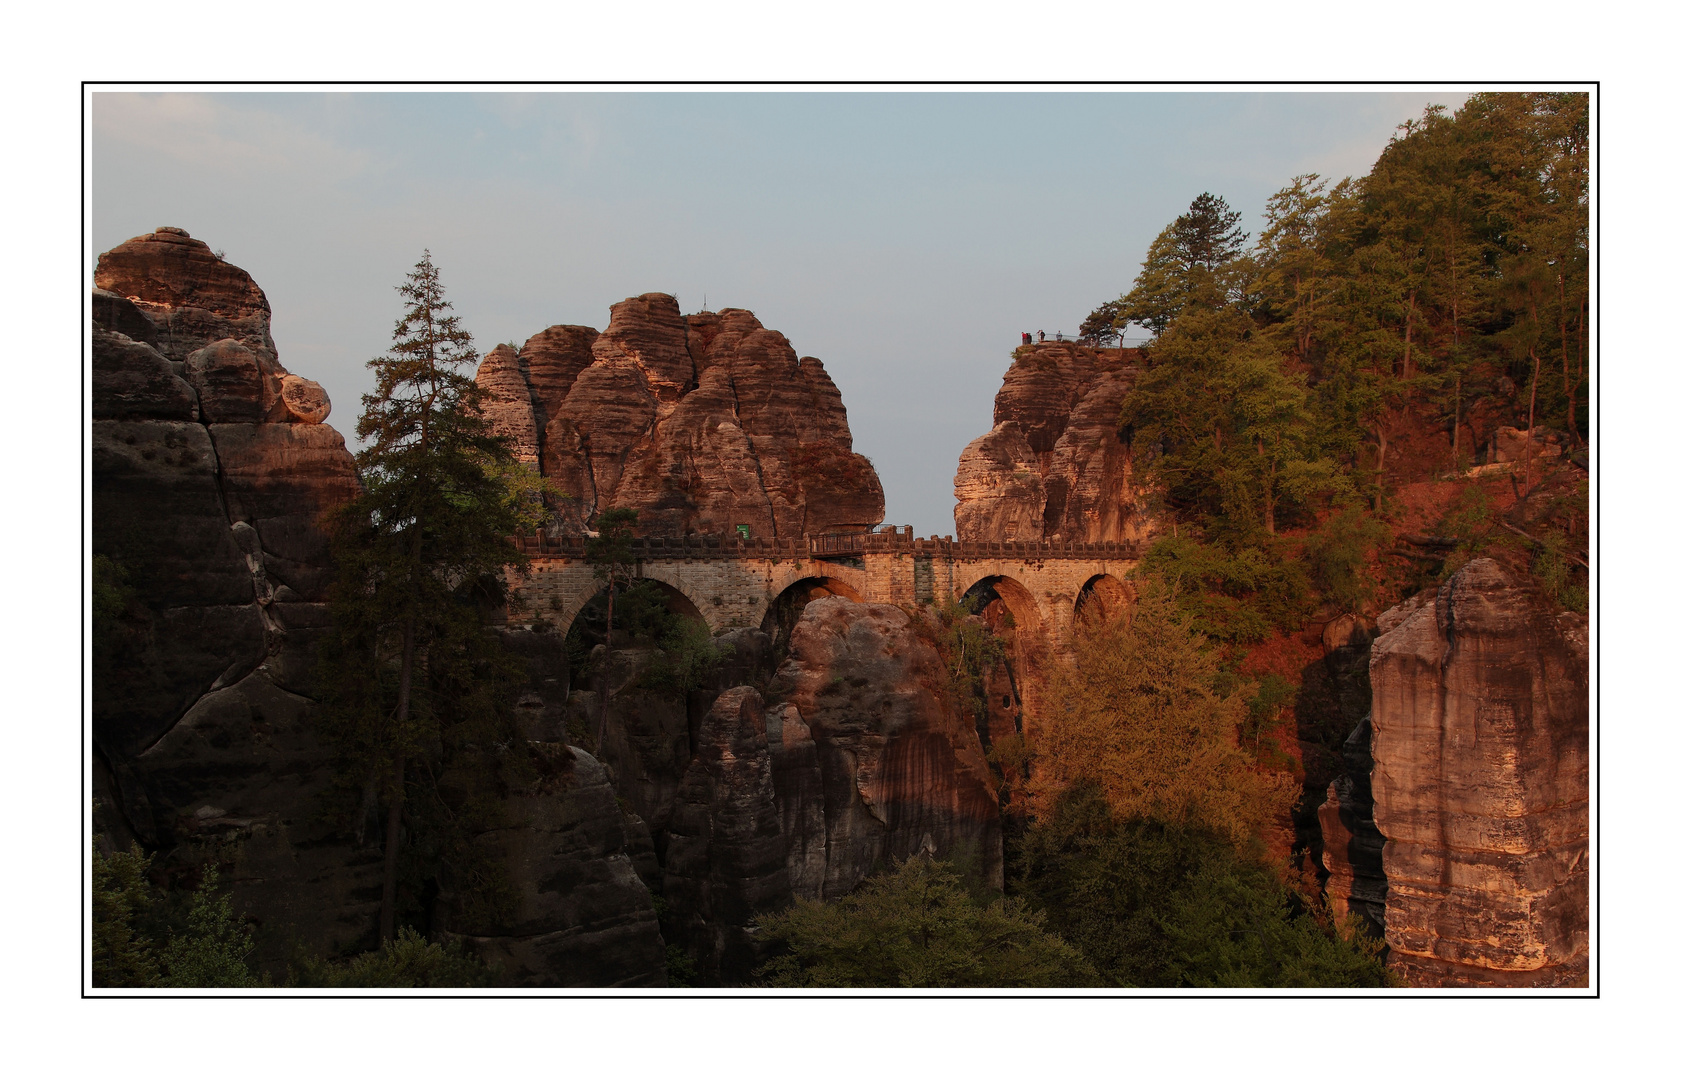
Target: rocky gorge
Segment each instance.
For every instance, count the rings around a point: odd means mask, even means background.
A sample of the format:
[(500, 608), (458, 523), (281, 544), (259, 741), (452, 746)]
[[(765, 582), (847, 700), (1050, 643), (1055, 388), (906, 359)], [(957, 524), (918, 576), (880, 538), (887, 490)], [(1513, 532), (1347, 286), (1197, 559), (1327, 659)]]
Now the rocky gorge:
[[(808, 584), (771, 629), (733, 628), (714, 636), (723, 656), (700, 686), (675, 691), (659, 682), (660, 647), (626, 638), (608, 655), (569, 648), (564, 627), (504, 623), (494, 631), (527, 672), (514, 710), (537, 763), (535, 779), (503, 797), (503, 821), (474, 840), (507, 871), (514, 903), (499, 917), (467, 913), (434, 896), (424, 927), (433, 937), (465, 943), (512, 987), (740, 986), (766, 958), (757, 920), (794, 902), (844, 898), (869, 876), (920, 853), (960, 861), (985, 888), (1006, 886), (1003, 782), (989, 747), (1025, 730), (1021, 713), (1048, 658), (990, 669), (980, 715), (956, 693), (928, 608), (857, 601)], [(267, 299), (252, 278), (179, 229), (161, 228), (100, 256), (93, 299), (93, 549), (116, 607), (96, 625), (93, 761), (96, 837), (109, 848), (139, 842), (164, 874), (186, 880), (215, 860), (257, 936), (256, 964), (277, 973), (298, 949), (344, 956), (373, 945), (379, 904), (379, 830), (335, 828), (320, 811), (334, 784), (332, 753), (318, 732), (317, 645), (328, 624), (328, 516), (361, 489), (323, 388), (280, 365)], [(1588, 786), (1586, 621), (1555, 609), (1522, 574), (1481, 558), (1374, 620), (1349, 613), (1316, 628), (1333, 697), (1369, 673), (1370, 714), (1341, 747), (1341, 770), (1317, 815), (1332, 907), (1361, 917), (1385, 939), (1391, 967), (1416, 986), (1575, 986), (1587, 972)], [(674, 297), (652, 292), (614, 304), (606, 331), (559, 325), (486, 354), (475, 375), (498, 433), (568, 496), (553, 502), (550, 532), (578, 536), (611, 507), (636, 508), (643, 535), (796, 538), (873, 529), (883, 518), (882, 486), (868, 460), (854, 452), (841, 394), (823, 368), (741, 308), (681, 315)], [(974, 542), (1147, 543), (1170, 523), (1115, 419), (1142, 362), (1137, 352), (1061, 343), (1019, 349), (995, 403), (992, 429), (963, 450), (954, 482), (959, 534)], [(1013, 642), (1006, 583), (978, 591), (978, 621)], [(1114, 614), (1132, 602), (1128, 587), (1107, 578), (1081, 599)]]

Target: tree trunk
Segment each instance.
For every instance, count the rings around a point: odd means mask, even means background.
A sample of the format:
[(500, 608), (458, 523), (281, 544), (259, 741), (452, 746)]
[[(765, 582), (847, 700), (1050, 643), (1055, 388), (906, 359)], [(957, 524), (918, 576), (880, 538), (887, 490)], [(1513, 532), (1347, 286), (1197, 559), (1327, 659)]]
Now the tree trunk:
[(1531, 488), (1531, 465), (1533, 454), (1533, 445), (1539, 364), (1538, 355), (1532, 346), (1530, 350), (1532, 361), (1532, 383), (1528, 414), (1528, 431), (1526, 439), (1525, 460), (1525, 495)]
[(1379, 443), (1376, 467), (1377, 481), (1374, 511), (1381, 513), (1383, 508), (1383, 475), (1384, 471), (1387, 445), (1387, 431), (1383, 424), (1378, 424), (1373, 427)]
[[(392, 791), (387, 814), (380, 926), (381, 942), (394, 940), (396, 887), (401, 820), (404, 796), (405, 751), (400, 748), (395, 752), (392, 771)], [(404, 627), (403, 649), (398, 688), (398, 699), (393, 728), (399, 740), (403, 738), (410, 708), (414, 655), (415, 620), (411, 615)]]
[(1456, 471), (1461, 468), (1460, 453), (1461, 398), (1461, 382), (1462, 376), (1456, 373), (1455, 388), (1455, 404), (1453, 438), (1453, 454), (1454, 466)]
[(1406, 320), (1402, 374), (1403, 380), (1411, 379), (1412, 375), (1412, 342), (1413, 320), (1416, 292), (1409, 293), (1409, 303)]

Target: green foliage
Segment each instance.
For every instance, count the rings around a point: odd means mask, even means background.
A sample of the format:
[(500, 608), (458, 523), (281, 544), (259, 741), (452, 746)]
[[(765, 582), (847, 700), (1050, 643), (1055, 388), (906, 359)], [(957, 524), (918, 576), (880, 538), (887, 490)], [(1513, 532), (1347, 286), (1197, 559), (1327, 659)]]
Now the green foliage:
[(413, 929), (404, 927), (380, 949), (344, 961), (302, 957), (292, 965), (290, 985), (298, 987), (349, 988), (481, 988), (494, 986), (495, 972), (467, 953), (458, 942), (447, 945), (428, 942)]
[(676, 945), (666, 945), (666, 964), (667, 986), (679, 988), (693, 987), (699, 979), (694, 960), (685, 949)]
[(1263, 641), (1276, 629), (1295, 630), (1311, 606), (1309, 580), (1299, 559), (1294, 558), (1287, 544), (1274, 538), (1254, 537), (1252, 543), (1243, 545), (1217, 540), (1201, 542), (1182, 536), (1161, 537), (1147, 550), (1136, 573), (1145, 577), (1157, 577), (1169, 584), (1179, 606), (1191, 617), (1193, 630), (1220, 643), (1250, 643)]
[[(431, 878), (466, 907), (506, 900), (496, 873), (473, 844), (475, 834), (500, 823), (497, 797), (504, 786), (518, 781), (527, 762), (511, 709), (525, 672), (485, 627), (485, 614), (508, 600), (507, 571), (527, 563), (506, 537), (531, 531), (541, 513), (542, 483), (514, 462), (506, 440), (495, 436), (481, 408), (482, 393), (469, 372), (478, 355), (450, 305), (428, 253), (399, 288), (406, 304), (387, 355), (370, 361), (377, 389), (365, 396), (357, 433), (368, 444), (357, 456), (363, 494), (336, 515), (333, 550), (337, 574), (329, 602), (333, 625), (319, 656), (325, 699), (320, 725), (340, 756), (337, 815), (343, 828), (362, 839), (366, 825), (365, 794), (379, 793), (388, 816), (401, 814), (407, 826), (403, 865), (388, 864), (388, 877), (401, 883), (396, 906), (417, 910), (422, 880)], [(381, 917), (388, 931), (395, 914), (388, 906)]]
[(1031, 803), (1042, 817), (1072, 788), (1095, 784), (1119, 819), (1145, 818), (1206, 829), (1241, 845), (1281, 823), (1300, 792), (1293, 778), (1259, 769), (1252, 755), (1237, 744), (1237, 733), (1247, 714), (1242, 700), (1224, 688), (1216, 658), (1159, 581), (1146, 577), (1135, 607), (1124, 618), (1082, 620), (1072, 639), (1072, 659), (1053, 665), (1045, 712), (1036, 739)]
[(672, 615), (670, 627), (659, 636), (659, 651), (639, 680), (641, 685), (656, 692), (681, 696), (707, 687), (719, 664), (734, 654), (733, 646), (718, 643), (704, 623), (693, 619)]
[(896, 865), (892, 870), (867, 880), (850, 896), (823, 903), (799, 900), (787, 911), (761, 920), (762, 937), (785, 950), (757, 972), (769, 987), (894, 987), (939, 988), (1088, 986), (1096, 983), (1096, 974), (1076, 950), (1045, 929), (1044, 918), (1016, 898), (1002, 897), (984, 904), (973, 897), (952, 868), (921, 856)]
[(235, 988), (263, 986), (267, 980), (255, 978), (245, 961), (254, 948), (250, 928), (234, 915), (229, 897), (218, 894), (219, 873), (213, 864), (206, 867), (200, 885), (192, 895), (184, 931), (172, 937), (163, 953), (163, 967), (166, 973), (161, 985), (176, 987)]
[(1134, 445), (1146, 448), (1145, 465), (1175, 509), (1238, 539), (1256, 531), (1275, 532), (1280, 522), (1306, 518), (1323, 499), (1350, 490), (1345, 470), (1335, 459), (1304, 374), (1286, 370), (1282, 356), (1245, 310), (1231, 304), (1220, 308), (1188, 306), (1151, 350), (1152, 364), (1125, 400), (1118, 422), (1133, 429)]
[(586, 561), (593, 567), (596, 577), (614, 587), (623, 587), (634, 577), (635, 563), (631, 545), (633, 530), (639, 516), (638, 511), (628, 508), (610, 508), (601, 512), (597, 522), (597, 534), (586, 541), (585, 550)]
[(1046, 914), (1047, 926), (1081, 951), (1100, 972), (1105, 985), (1124, 987), (1263, 986), (1322, 987), (1379, 987), (1393, 984), (1377, 957), (1377, 945), (1346, 928), (1329, 927), (1249, 849), (1234, 848), (1228, 840), (1203, 830), (1148, 820), (1116, 821), (1100, 791), (1090, 784), (1074, 789), (1012, 845), (1012, 889)]
[(1588, 596), (1586, 585), (1570, 557), (1570, 545), (1567, 538), (1554, 532), (1543, 536), (1535, 547), (1532, 571), (1547, 596), (1564, 609), (1581, 614), (1587, 614)]
[(252, 973), (245, 959), (253, 949), (251, 929), (235, 916), (229, 898), (219, 892), (219, 874), (213, 863), (205, 867), (199, 885), (188, 898), (184, 917), (171, 918), (172, 898), (161, 893), (148, 879), (152, 859), (137, 846), (105, 856), (95, 844), (92, 855), (92, 974), (95, 987), (163, 987), (236, 988), (268, 985)]
[(1260, 679), (1254, 694), (1246, 700), (1247, 715), (1239, 731), (1239, 745), (1250, 753), (1263, 767), (1292, 771), (1298, 763), (1271, 733), (1276, 729), (1281, 711), (1285, 708), (1294, 708), (1298, 688), (1288, 680), (1276, 674), (1267, 674)]
[(152, 861), (135, 845), (128, 852), (117, 851), (106, 857), (95, 844), (92, 853), (92, 980), (95, 987), (140, 987), (160, 985), (161, 965), (151, 938), (140, 927), (154, 905), (153, 891), (145, 877)]
[(1376, 588), (1367, 568), (1376, 552), (1392, 542), (1393, 532), (1380, 520), (1360, 507), (1347, 507), (1306, 539), (1304, 551), (1321, 593), (1345, 611), (1358, 612), (1375, 597)]
[(976, 613), (979, 603), (978, 597), (970, 597), (960, 601), (949, 597), (926, 608), (933, 630), (935, 647), (945, 663), (948, 683), (954, 699), (975, 716), (984, 715), (986, 696), (985, 680), (995, 667), (1006, 660), (1005, 646)]
[(1080, 336), (1095, 339), (1112, 334), (1119, 336), (1129, 324), (1140, 324), (1159, 336), (1190, 306), (1220, 307), (1239, 294), (1246, 267), (1240, 253), (1247, 236), (1239, 227), (1240, 213), (1231, 210), (1223, 200), (1204, 192), (1152, 242), (1132, 289), (1124, 296), (1095, 309), (1081, 325)]
[(1439, 576), (1444, 581), (1472, 559), (1488, 554), (1497, 547), (1511, 547), (1512, 543), (1500, 527), (1500, 514), (1483, 486), (1471, 483), (1461, 489), (1441, 523), (1442, 532), (1456, 541), (1454, 548), (1444, 561)]

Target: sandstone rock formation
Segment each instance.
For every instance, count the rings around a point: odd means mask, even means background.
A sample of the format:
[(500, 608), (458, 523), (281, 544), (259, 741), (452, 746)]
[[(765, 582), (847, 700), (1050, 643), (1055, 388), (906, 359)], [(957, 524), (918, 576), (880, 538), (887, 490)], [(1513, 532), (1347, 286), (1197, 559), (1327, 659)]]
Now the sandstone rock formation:
[(1053, 540), (1076, 542), (1141, 539), (1152, 533), (1143, 495), (1134, 476), (1131, 446), (1118, 429), (1116, 418), (1137, 371), (1135, 350), (1090, 348), (1066, 342), (1022, 347), (995, 399), (993, 430), (970, 443), (961, 456), (954, 484), (957, 536), (966, 541)]
[(502, 809), (513, 825), (484, 835), (479, 842), (509, 874), (517, 900), (516, 914), (500, 925), (463, 925), (462, 935), (485, 961), (502, 970), (502, 984), (523, 987), (662, 987), (666, 985), (664, 948), (650, 892), (635, 870), (627, 825), (602, 765), (584, 751), (556, 742), (533, 746), (545, 768), (531, 790), (511, 793)]
[(750, 931), (758, 916), (785, 908), (791, 900), (786, 842), (780, 827), (762, 697), (753, 688), (743, 686), (724, 692), (706, 714), (672, 814), (665, 861), (664, 896), (674, 913), (675, 937), (696, 957), (696, 974), (703, 985), (744, 983), (764, 958)]
[(120, 817), (124, 831), (175, 862), (197, 863), (213, 841), (237, 841), (229, 875), (236, 901), (258, 922), (259, 963), (279, 964), (296, 939), (330, 952), (366, 935), (379, 874), (379, 853), (329, 838), (312, 821), (332, 764), (313, 732), (313, 646), (324, 626), (328, 571), (323, 516), (358, 492), (354, 463), (339, 433), (322, 423), (331, 407), (317, 384), (290, 374), (277, 362), (266, 299), (251, 277), (178, 229), (161, 229), (102, 255), (95, 273), (93, 440), (94, 544), (131, 591), (126, 611), (101, 630), (95, 651), (94, 736), (106, 819)]
[[(292, 376), (280, 365), (270, 336), (268, 301), (252, 279), (179, 229), (166, 228), (127, 242), (101, 257), (95, 272), (93, 355), (94, 551), (113, 560), (136, 592), (127, 628), (104, 653), (108, 677), (95, 701), (95, 738), (102, 751), (125, 762), (157, 740), (206, 692), (238, 682), (266, 660), (293, 667), (317, 615), (295, 607), (325, 601), (327, 543), (320, 516), (356, 493), (354, 464), (339, 433), (321, 423), (329, 408), (317, 384)], [(295, 406), (289, 407), (283, 389), (290, 379)]]
[(638, 532), (646, 535), (733, 534), (737, 525), (747, 525), (754, 537), (794, 537), (878, 525), (885, 509), (880, 483), (867, 459), (852, 452), (850, 431), (838, 391), (816, 358), (798, 358), (783, 335), (764, 328), (750, 312), (737, 309), (683, 316), (670, 295), (652, 293), (613, 304), (608, 330), (556, 325), (530, 338), (517, 353), (502, 345), (486, 356), (477, 375), (496, 429), (570, 497), (557, 507), (557, 528), (571, 534), (590, 528), (601, 510), (620, 505), (639, 510)]
[[(267, 300), (251, 278), (178, 229), (162, 229), (109, 251), (98, 263), (93, 308), (93, 437), (94, 553), (112, 562), (111, 588), (124, 596), (124, 610), (96, 625), (93, 712), (96, 821), (111, 843), (140, 841), (166, 871), (193, 871), (211, 856), (224, 859), (234, 907), (256, 923), (256, 964), (279, 974), (297, 946), (321, 956), (372, 946), (383, 861), (377, 829), (358, 837), (336, 835), (320, 823), (320, 798), (333, 779), (333, 757), (316, 732), (315, 644), (327, 625), (326, 594), (331, 575), (323, 517), (359, 491), (353, 460), (338, 432), (323, 423), (331, 406), (318, 385), (281, 368), (269, 331)], [(507, 629), (503, 639), (526, 660), (532, 685), (518, 712), (548, 769), (534, 790), (512, 793), (504, 809), (509, 825), (482, 840), (505, 857), (519, 902), (508, 925), (466, 927), (516, 984), (664, 986), (664, 944), (636, 860), (653, 861), (646, 825), (622, 811), (600, 765), (564, 746), (565, 657), (563, 643), (552, 636)]]
[(1364, 930), (1378, 941), (1384, 939), (1387, 880), (1383, 868), (1384, 838), (1374, 822), (1372, 787), (1371, 725), (1369, 716), (1356, 727), (1343, 746), (1344, 771), (1330, 783), (1325, 801), (1317, 810), (1323, 838), (1323, 863), (1330, 877), (1325, 886), (1334, 914), (1340, 919), (1352, 914), (1362, 920)]
[(794, 893), (812, 899), (847, 895), (868, 874), (930, 847), (941, 858), (972, 859), (979, 873), (996, 886), (1002, 885), (1002, 833), (997, 791), (973, 722), (962, 721), (952, 702), (940, 656), (901, 608), (828, 597), (808, 603), (790, 641), (790, 653), (771, 685), (774, 722), (767, 724), (777, 801)]
[(1384, 837), (1385, 923), (1392, 964), (1417, 985), (1544, 986), (1580, 984), (1588, 961), (1588, 657), (1586, 623), (1577, 615), (1556, 613), (1538, 593), (1489, 559), (1476, 559), (1440, 587), (1382, 615), (1372, 652), (1371, 787), (1375, 825)]

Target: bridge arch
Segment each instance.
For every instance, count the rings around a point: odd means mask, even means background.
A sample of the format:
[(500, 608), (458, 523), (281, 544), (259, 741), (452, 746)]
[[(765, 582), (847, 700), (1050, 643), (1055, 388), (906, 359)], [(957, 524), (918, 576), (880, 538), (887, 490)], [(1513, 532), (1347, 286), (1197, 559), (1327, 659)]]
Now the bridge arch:
[(759, 628), (771, 637), (773, 649), (780, 655), (786, 648), (787, 642), (806, 604), (813, 600), (837, 595), (856, 602), (864, 602), (865, 598), (860, 590), (838, 577), (824, 574), (817, 574), (798, 578), (782, 586), (768, 606)]
[(962, 599), (976, 601), (976, 611), (1006, 646), (1008, 662), (986, 679), (987, 708), (978, 723), (987, 726), (982, 738), (989, 746), (1003, 734), (1030, 732), (1047, 675), (1049, 623), (1035, 594), (1020, 581), (1006, 573), (981, 574), (962, 591)]
[[(670, 583), (653, 576), (644, 576), (634, 579), (630, 584), (630, 588), (643, 583), (652, 586), (659, 594), (668, 612), (710, 625), (699, 605), (681, 589)], [(593, 606), (599, 608), (604, 617), (606, 600), (606, 588), (603, 584), (574, 610), (561, 628), (562, 636), (568, 636), (584, 614)]]
[(982, 572), (963, 587), (960, 598), (965, 601), (976, 599), (976, 612), (984, 612), (993, 602), (1000, 602), (1011, 616), (1016, 626), (1036, 634), (1044, 631), (1047, 621), (1035, 594), (1014, 577), (1007, 574)]
[(1100, 573), (1092, 576), (1085, 582), (1075, 600), (1074, 613), (1077, 622), (1082, 615), (1106, 621), (1119, 615), (1130, 608), (1135, 603), (1135, 593), (1131, 585), (1118, 577), (1107, 573)]

